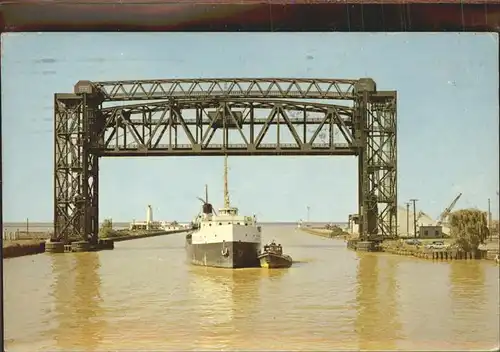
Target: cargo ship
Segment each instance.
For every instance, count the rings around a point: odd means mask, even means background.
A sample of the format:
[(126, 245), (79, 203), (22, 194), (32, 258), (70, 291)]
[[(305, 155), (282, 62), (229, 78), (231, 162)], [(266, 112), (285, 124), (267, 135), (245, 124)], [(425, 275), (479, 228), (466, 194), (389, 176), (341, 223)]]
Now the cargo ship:
[(208, 185), (205, 186), (205, 199), (199, 198), (203, 203), (201, 212), (192, 223), (192, 231), (186, 235), (186, 251), (188, 261), (195, 265), (225, 268), (235, 268), (260, 267), (260, 262), (258, 257), (261, 247), (261, 228), (257, 223), (255, 215), (251, 216), (240, 215), (238, 209), (230, 204), (228, 184), (227, 154), (224, 159), (224, 206), (217, 213), (208, 199)]

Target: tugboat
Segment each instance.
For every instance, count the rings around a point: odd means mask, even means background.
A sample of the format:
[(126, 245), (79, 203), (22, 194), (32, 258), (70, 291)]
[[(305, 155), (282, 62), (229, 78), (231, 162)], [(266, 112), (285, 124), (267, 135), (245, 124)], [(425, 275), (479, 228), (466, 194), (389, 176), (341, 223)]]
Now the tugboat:
[(288, 255), (283, 254), (283, 249), (281, 244), (276, 245), (276, 244), (273, 240), (271, 243), (264, 246), (262, 253), (260, 253), (258, 257), (260, 261), (261, 268), (287, 268), (291, 267), (293, 262), (292, 258)]
[(217, 214), (208, 199), (207, 185), (205, 188), (205, 199), (198, 198), (203, 202), (202, 211), (192, 223), (192, 232), (186, 236), (186, 249), (188, 261), (195, 265), (224, 268), (236, 268), (259, 267), (258, 255), (261, 247), (261, 228), (257, 223), (257, 217), (240, 215), (238, 209), (230, 204), (227, 179), (228, 173), (226, 154), (224, 161), (224, 207), (220, 209)]

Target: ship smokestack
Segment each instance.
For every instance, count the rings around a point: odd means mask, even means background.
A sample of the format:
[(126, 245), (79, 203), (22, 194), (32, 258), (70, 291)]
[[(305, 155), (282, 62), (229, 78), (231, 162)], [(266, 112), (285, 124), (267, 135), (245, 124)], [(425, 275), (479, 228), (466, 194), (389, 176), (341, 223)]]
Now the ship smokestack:
[(213, 213), (213, 209), (212, 205), (208, 202), (208, 185), (205, 185), (205, 201), (202, 207), (202, 209), (203, 213), (209, 215)]

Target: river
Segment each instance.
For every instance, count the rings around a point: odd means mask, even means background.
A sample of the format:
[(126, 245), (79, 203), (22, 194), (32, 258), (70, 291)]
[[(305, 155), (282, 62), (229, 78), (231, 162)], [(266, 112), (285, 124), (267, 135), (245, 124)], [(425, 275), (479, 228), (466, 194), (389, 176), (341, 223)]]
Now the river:
[(263, 228), (264, 242), (275, 238), (297, 262), (288, 270), (243, 269), (239, 270), (212, 269), (187, 265), (184, 260), (184, 234), (117, 243), (114, 251), (74, 254), (43, 254), (4, 260), (5, 341), (8, 352), (22, 351), (187, 350), (344, 350), (373, 349), (383, 350), (490, 349), (499, 345), (499, 268), (489, 261), (463, 261), (435, 263), (419, 259), (386, 254), (358, 253), (347, 250), (343, 240), (331, 240), (304, 233), (289, 226), (268, 226)]

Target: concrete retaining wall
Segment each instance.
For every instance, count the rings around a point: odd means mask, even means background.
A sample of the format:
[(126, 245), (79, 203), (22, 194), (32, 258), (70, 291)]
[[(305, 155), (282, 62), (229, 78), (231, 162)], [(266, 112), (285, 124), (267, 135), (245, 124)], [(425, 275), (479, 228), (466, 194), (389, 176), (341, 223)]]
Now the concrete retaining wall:
[(300, 228), (301, 231), (314, 235), (316, 235), (324, 237), (331, 237), (332, 231), (330, 230), (324, 229), (306, 228)]
[(114, 241), (115, 242), (125, 241), (129, 240), (145, 238), (154, 237), (158, 236), (174, 234), (178, 233), (187, 232), (187, 230), (185, 229), (179, 229), (175, 230), (161, 231), (146, 233), (133, 234), (121, 236), (109, 237), (105, 238), (105, 239)]
[[(4, 243), (3, 250), (3, 258), (10, 258), (28, 255), (43, 253), (45, 252), (45, 241), (38, 241), (20, 240), (18, 241), (9, 241)], [(150, 233), (130, 234), (132, 235), (119, 236), (110, 238), (106, 238), (106, 240), (111, 240), (116, 242), (152, 237), (172, 234), (184, 232), (187, 232), (186, 229), (179, 229), (177, 230), (161, 231)]]
[(45, 241), (21, 241), (18, 243), (14, 242), (12, 243), (8, 243), (4, 244), (3, 249), (3, 259), (11, 258), (28, 255), (43, 253), (45, 252)]
[(477, 259), (481, 259), (485, 258), (486, 254), (484, 251), (478, 251), (474, 253), (455, 250), (451, 249), (445, 250), (434, 250), (430, 249), (428, 250), (405, 248), (399, 248), (385, 247), (384, 252), (400, 255), (407, 256), (413, 256), (419, 258), (425, 259), (440, 260), (458, 260)]

